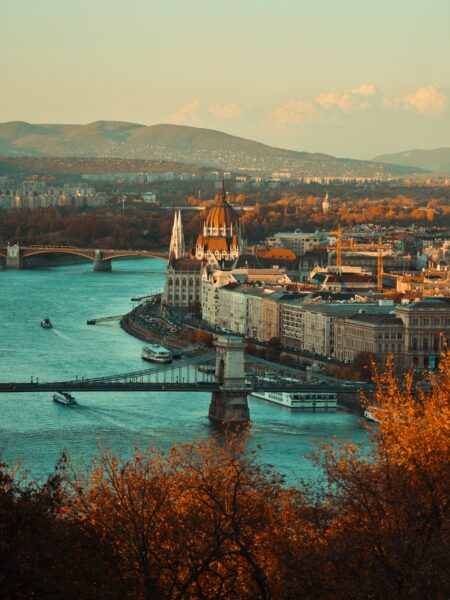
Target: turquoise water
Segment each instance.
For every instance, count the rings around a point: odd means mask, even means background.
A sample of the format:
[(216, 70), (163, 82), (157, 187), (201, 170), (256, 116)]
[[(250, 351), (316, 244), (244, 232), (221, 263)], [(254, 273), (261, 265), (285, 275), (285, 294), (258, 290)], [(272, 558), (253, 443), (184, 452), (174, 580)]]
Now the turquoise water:
[[(146, 368), (140, 357), (142, 342), (126, 334), (116, 322), (87, 326), (86, 319), (125, 313), (132, 308), (131, 297), (155, 293), (163, 288), (165, 262), (157, 259), (114, 261), (112, 273), (94, 273), (90, 264), (36, 270), (0, 271), (0, 381), (30, 381), (31, 377), (47, 381), (113, 374)], [(0, 394), (0, 460), (11, 463), (19, 461), (37, 477), (43, 477), (51, 472), (62, 450), (66, 449), (79, 460), (90, 458), (101, 442), (127, 455), (136, 446), (160, 446), (166, 448), (176, 442), (188, 442), (214, 435), (208, 417), (209, 394), (163, 393), (76, 393), (80, 406), (75, 409), (68, 409), (54, 403), (49, 393), (31, 394)], [(291, 481), (314, 476), (314, 468), (305, 457), (312, 449), (312, 444), (335, 435), (340, 439), (364, 440), (367, 435), (358, 416), (342, 413), (300, 413), (256, 399), (250, 399), (253, 440), (261, 445), (260, 460), (273, 465)], [(45, 330), (38, 325), (45, 316), (55, 324), (53, 329)]]

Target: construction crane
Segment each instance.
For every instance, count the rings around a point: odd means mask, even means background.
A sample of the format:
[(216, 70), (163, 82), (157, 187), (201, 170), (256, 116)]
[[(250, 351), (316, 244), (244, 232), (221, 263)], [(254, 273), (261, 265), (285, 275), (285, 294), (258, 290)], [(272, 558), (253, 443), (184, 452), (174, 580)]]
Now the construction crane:
[(384, 291), (383, 290), (383, 247), (381, 238), (380, 236), (378, 243), (378, 247), (377, 270), (377, 290), (380, 292)]
[(331, 231), (330, 233), (335, 235), (337, 236), (336, 247), (336, 266), (338, 267), (342, 267), (342, 232), (340, 224), (339, 223), (337, 231)]

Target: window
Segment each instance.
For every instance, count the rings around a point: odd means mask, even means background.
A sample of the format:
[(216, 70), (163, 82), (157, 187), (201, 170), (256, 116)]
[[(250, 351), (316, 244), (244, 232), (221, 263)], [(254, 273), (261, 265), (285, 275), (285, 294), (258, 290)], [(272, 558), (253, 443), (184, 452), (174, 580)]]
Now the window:
[(434, 326), (440, 326), (441, 322), (440, 318), (434, 318)]
[(413, 351), (417, 351), (418, 347), (418, 342), (417, 338), (413, 338), (412, 341), (412, 349)]
[(412, 321), (412, 325), (418, 325), (418, 318), (413, 318)]
[(423, 349), (424, 351), (428, 351), (428, 338), (426, 337), (424, 337), (423, 342)]
[(433, 341), (433, 348), (434, 352), (438, 352), (439, 350), (439, 337), (435, 335)]
[(425, 317), (421, 320), (423, 321), (423, 325), (425, 326), (429, 326), (429, 318), (427, 317)]

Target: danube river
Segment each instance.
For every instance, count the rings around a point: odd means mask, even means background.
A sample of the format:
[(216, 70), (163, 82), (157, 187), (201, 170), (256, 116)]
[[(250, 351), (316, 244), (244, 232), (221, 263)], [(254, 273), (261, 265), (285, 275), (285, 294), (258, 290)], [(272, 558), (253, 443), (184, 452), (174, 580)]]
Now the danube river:
[[(156, 258), (114, 262), (111, 273), (94, 273), (90, 264), (34, 270), (0, 271), (0, 381), (30, 381), (31, 377), (44, 381), (70, 379), (120, 373), (146, 368), (140, 357), (142, 342), (126, 334), (116, 322), (87, 326), (86, 319), (126, 313), (132, 308), (131, 297), (162, 291), (166, 263)], [(0, 461), (11, 463), (18, 461), (40, 479), (51, 472), (62, 450), (66, 449), (79, 460), (87, 460), (98, 448), (99, 444), (107, 445), (126, 455), (136, 446), (158, 446), (166, 448), (176, 442), (189, 442), (211, 436), (214, 431), (207, 418), (209, 394), (163, 393), (77, 393), (80, 407), (69, 409), (54, 403), (49, 393), (36, 394), (0, 394)], [(261, 444), (260, 461), (273, 465), (292, 482), (302, 477), (309, 479), (316, 473), (307, 456), (315, 443), (335, 435), (339, 439), (365, 440), (367, 436), (359, 417), (341, 412), (321, 413), (300, 413), (256, 399), (250, 399), (253, 443)], [(52, 320), (54, 328), (48, 331), (40, 327), (40, 321), (46, 316)]]

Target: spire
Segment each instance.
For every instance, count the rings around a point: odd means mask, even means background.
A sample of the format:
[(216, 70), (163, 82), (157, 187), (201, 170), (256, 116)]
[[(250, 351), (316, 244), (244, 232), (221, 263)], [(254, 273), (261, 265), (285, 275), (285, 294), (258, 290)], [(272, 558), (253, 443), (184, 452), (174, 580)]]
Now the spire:
[(224, 175), (222, 178), (222, 183), (220, 195), (219, 199), (219, 203), (223, 204), (227, 203), (226, 202), (227, 195), (225, 189), (225, 184)]
[(175, 258), (173, 259), (183, 258), (185, 255), (185, 245), (183, 228), (181, 218), (181, 211), (175, 212), (173, 225), (172, 232), (169, 249), (169, 258)]

